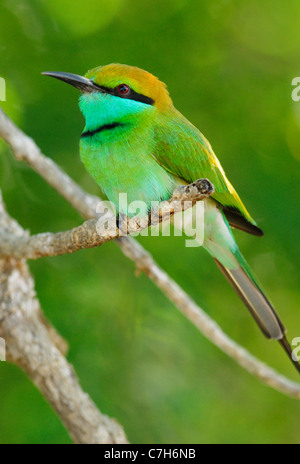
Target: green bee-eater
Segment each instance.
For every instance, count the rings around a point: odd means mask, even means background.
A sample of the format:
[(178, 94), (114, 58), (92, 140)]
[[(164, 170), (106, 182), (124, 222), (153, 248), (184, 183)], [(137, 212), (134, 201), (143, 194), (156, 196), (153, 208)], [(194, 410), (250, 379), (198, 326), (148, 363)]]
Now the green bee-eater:
[(255, 223), (228, 179), (210, 144), (197, 128), (192, 125), (173, 105), (165, 84), (147, 71), (127, 65), (111, 64), (93, 69), (83, 77), (75, 74), (56, 72), (48, 72), (44, 74), (54, 77), (74, 86), (82, 92), (79, 101), (80, 109), (84, 116), (86, 124), (80, 140), (80, 151), (81, 159), (87, 170), (99, 185), (108, 198), (118, 210), (120, 193), (126, 193), (129, 201), (142, 200), (149, 209), (152, 201), (168, 200), (177, 184), (190, 183), (199, 178), (208, 178), (214, 185), (215, 193), (205, 201), (204, 228), (204, 248), (208, 251), (247, 307), (265, 335), (280, 342), (299, 371), (299, 365), (292, 357), (292, 352), (285, 336), (285, 328), (270, 302), (265, 295), (241, 253), (230, 228), (236, 228), (258, 236), (264, 235), (262, 231)]

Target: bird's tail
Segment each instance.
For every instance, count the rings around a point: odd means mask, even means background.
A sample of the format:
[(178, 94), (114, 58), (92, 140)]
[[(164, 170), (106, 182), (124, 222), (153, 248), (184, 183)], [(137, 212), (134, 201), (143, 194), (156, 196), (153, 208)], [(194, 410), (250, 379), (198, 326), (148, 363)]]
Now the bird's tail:
[(241, 253), (237, 250), (234, 254), (238, 262), (238, 268), (230, 269), (221, 263), (218, 259), (214, 257), (215, 261), (220, 269), (248, 309), (262, 331), (266, 337), (278, 340), (281, 345), (298, 371), (300, 372), (300, 367), (298, 362), (293, 359), (291, 346), (289, 344), (285, 336), (286, 330), (283, 324), (271, 303), (265, 295)]
[(235, 256), (238, 261), (239, 265), (236, 269), (230, 269), (224, 266), (218, 259), (214, 258), (218, 266), (224, 275), (250, 311), (253, 317), (266, 337), (278, 340), (282, 339), (284, 337), (286, 330), (284, 326), (271, 303), (266, 297), (252, 273), (246, 261), (239, 251)]
[(283, 324), (270, 301), (266, 297), (260, 285), (251, 270), (247, 262), (240, 252), (228, 222), (224, 213), (211, 199), (206, 199), (205, 204), (204, 226), (205, 225), (203, 246), (210, 254), (214, 259), (220, 269), (248, 309), (258, 325), (266, 337), (277, 340), (281, 345), (298, 371), (300, 372), (300, 366), (297, 361), (293, 358), (292, 350), (285, 336), (286, 331)]

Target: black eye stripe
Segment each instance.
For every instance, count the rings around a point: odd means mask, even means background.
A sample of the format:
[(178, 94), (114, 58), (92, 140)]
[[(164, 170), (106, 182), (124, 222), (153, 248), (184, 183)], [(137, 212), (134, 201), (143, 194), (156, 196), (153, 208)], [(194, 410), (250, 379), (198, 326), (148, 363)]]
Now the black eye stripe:
[(154, 105), (154, 101), (153, 99), (142, 94), (140, 94), (136, 92), (131, 88), (130, 89), (130, 93), (127, 95), (123, 95), (125, 96), (120, 95), (117, 90), (118, 87), (114, 88), (110, 88), (102, 86), (99, 86), (103, 92), (116, 96), (120, 98), (124, 98), (133, 100), (141, 102), (150, 105)]
[(153, 99), (142, 94), (140, 94), (131, 89), (131, 91), (128, 97), (123, 97), (126, 98), (127, 98), (144, 103), (150, 105), (154, 105), (154, 101)]

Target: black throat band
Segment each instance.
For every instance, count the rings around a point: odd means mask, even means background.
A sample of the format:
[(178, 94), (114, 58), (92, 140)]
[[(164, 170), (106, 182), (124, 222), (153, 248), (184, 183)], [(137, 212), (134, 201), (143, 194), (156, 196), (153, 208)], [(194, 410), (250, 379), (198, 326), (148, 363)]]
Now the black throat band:
[(101, 132), (105, 130), (109, 130), (113, 129), (117, 127), (124, 126), (125, 124), (118, 122), (113, 122), (115, 123), (107, 124), (103, 125), (96, 129), (91, 131), (87, 131), (82, 133), (81, 138), (89, 137), (92, 136), (97, 133)]

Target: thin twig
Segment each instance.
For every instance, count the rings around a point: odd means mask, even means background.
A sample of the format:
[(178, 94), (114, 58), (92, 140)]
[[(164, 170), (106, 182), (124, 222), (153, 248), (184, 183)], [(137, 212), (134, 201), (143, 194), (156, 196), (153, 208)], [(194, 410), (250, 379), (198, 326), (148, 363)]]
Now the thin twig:
[(123, 251), (126, 256), (136, 263), (137, 269), (144, 272), (156, 285), (198, 329), (203, 335), (224, 352), (232, 358), (241, 366), (269, 386), (293, 398), (300, 399), (300, 383), (294, 382), (283, 376), (253, 356), (245, 349), (239, 345), (223, 332), (219, 325), (203, 311), (177, 283), (169, 277), (167, 273), (160, 268), (154, 261), (150, 254), (144, 250), (140, 244), (136, 241), (134, 248), (130, 242), (134, 240), (130, 236), (126, 244), (123, 248)]

